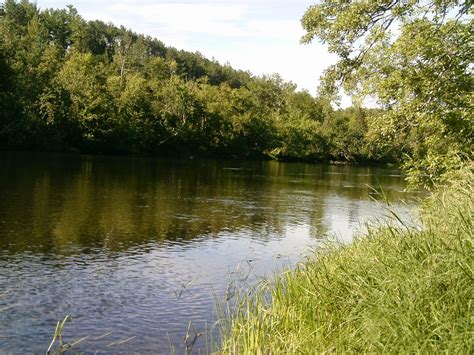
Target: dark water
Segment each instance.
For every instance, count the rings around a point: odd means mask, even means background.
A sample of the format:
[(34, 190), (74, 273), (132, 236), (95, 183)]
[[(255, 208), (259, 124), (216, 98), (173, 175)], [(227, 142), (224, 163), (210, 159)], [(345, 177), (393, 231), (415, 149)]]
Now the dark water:
[[(385, 215), (382, 199), (370, 186), (383, 188), (387, 199), (400, 209), (401, 216), (408, 216), (406, 207), (399, 206), (402, 200), (413, 206), (417, 194), (404, 192), (404, 180), (398, 171), (376, 168), (259, 162), (172, 160), (140, 158), (1, 153), (0, 158), (0, 353), (45, 353), (53, 334), (56, 321), (68, 314), (74, 319), (64, 329), (65, 341), (69, 342), (88, 337), (73, 348), (77, 351), (111, 353), (168, 353), (173, 345), (180, 354), (183, 350), (183, 339), (190, 320), (198, 332), (209, 331), (217, 317), (214, 307), (216, 297), (221, 299), (232, 290), (230, 279), (245, 285), (299, 260), (330, 233), (336, 233), (343, 241), (349, 241), (362, 220)], [(209, 349), (204, 336), (196, 342), (195, 348)]]

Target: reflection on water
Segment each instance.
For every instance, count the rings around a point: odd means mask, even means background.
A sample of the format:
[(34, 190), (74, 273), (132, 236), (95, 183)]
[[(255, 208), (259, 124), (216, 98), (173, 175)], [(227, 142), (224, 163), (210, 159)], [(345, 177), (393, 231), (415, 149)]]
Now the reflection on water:
[[(161, 160), (142, 158), (2, 153), (0, 161), (0, 352), (44, 352), (51, 338), (56, 321), (71, 313), (75, 323), (66, 327), (66, 335), (73, 339), (90, 336), (76, 348), (82, 351), (128, 352), (169, 352), (169, 341), (180, 347), (189, 321), (200, 331), (214, 321), (214, 296), (221, 297), (225, 294), (229, 275), (241, 262), (250, 267), (254, 278), (300, 259), (309, 246), (314, 246), (330, 232), (348, 242), (362, 219), (384, 216), (381, 198), (371, 187), (384, 189), (386, 199), (397, 204), (403, 200), (412, 205), (416, 194), (404, 192), (404, 180), (397, 170), (343, 166), (200, 160)], [(113, 343), (133, 336), (137, 337), (124, 344)]]

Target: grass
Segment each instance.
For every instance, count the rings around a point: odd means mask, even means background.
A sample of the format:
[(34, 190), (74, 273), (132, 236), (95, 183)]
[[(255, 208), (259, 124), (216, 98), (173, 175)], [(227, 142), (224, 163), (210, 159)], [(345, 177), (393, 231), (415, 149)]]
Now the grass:
[(58, 354), (60, 354), (66, 350), (69, 346), (69, 345), (63, 344), (62, 335), (63, 335), (63, 331), (65, 326), (68, 321), (72, 321), (72, 319), (70, 315), (66, 315), (64, 319), (61, 321), (57, 321), (57, 322), (53, 338), (46, 352), (47, 355), (53, 353), (53, 348), (56, 342), (56, 340), (58, 340), (58, 344), (57, 349), (55, 352)]
[(474, 245), (473, 173), (470, 169), (445, 187), (440, 187), (423, 205), (421, 215), (424, 228), (419, 230), (413, 228), (388, 226), (369, 229), (368, 233), (348, 246), (328, 246), (295, 270), (282, 273), (273, 282), (260, 285), (256, 291), (235, 301), (229, 325), (224, 331), (220, 352), (235, 354), (287, 354), (296, 353), (309, 354), (325, 352), (382, 352), (394, 353), (421, 352), (474, 353), (474, 318), (473, 307), (474, 285)]

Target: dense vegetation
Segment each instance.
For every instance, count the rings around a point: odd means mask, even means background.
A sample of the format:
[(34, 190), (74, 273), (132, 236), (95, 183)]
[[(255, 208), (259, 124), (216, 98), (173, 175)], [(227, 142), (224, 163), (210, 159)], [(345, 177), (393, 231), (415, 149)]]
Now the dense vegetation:
[(232, 354), (268, 354), (362, 353), (472, 353), (474, 348), (472, 307), (474, 250), (474, 205), (473, 172), (465, 171), (461, 180), (455, 181), (453, 187), (441, 189), (426, 202), (422, 217), (425, 229), (421, 231), (415, 228), (390, 226), (371, 229), (367, 235), (348, 246), (321, 250), (293, 272), (287, 272), (277, 277), (275, 282), (262, 284), (254, 295), (239, 300), (228, 331), (224, 333), (222, 352)]
[[(469, 16), (470, 2), (451, 0), (428, 2), (373, 1), (337, 2), (329, 1), (310, 7), (301, 22), (307, 32), (304, 43), (317, 38), (329, 44), (329, 50), (340, 57), (340, 61), (326, 71), (319, 96), (315, 99), (307, 92), (297, 92), (294, 84), (285, 82), (277, 75), (257, 77), (207, 59), (200, 54), (176, 50), (155, 39), (99, 21), (85, 21), (74, 8), (41, 10), (27, 0), (6, 0), (0, 7), (0, 148), (145, 153), (182, 155), (265, 156), (281, 159), (356, 161), (404, 161), (414, 183), (439, 179), (444, 173), (454, 170), (473, 157), (472, 79), (473, 25)], [(380, 109), (351, 108), (335, 110), (330, 103), (341, 86), (360, 101), (367, 96), (377, 99)]]
[(168, 47), (158, 40), (98, 21), (85, 21), (72, 6), (61, 10), (39, 10), (35, 4), (28, 1), (6, 0), (0, 7), (0, 147), (14, 149), (72, 150), (94, 152), (128, 152), (183, 155), (266, 156), (282, 159), (357, 161), (371, 160), (398, 161), (404, 150), (375, 144), (369, 140), (368, 124), (379, 111), (358, 108), (334, 111), (328, 100), (313, 97), (307, 92), (296, 92), (294, 84), (283, 81), (278, 75), (257, 77), (205, 58), (198, 53), (191, 53)]

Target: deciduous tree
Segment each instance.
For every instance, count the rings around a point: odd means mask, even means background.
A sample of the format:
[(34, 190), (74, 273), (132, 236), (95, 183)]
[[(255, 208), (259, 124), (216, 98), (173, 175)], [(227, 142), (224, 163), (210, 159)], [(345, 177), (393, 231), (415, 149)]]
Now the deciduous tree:
[(308, 8), (302, 20), (306, 34), (301, 41), (308, 43), (316, 38), (328, 44), (329, 50), (339, 56), (339, 61), (325, 72), (321, 92), (334, 96), (341, 86), (353, 95), (374, 97), (384, 110), (372, 126), (377, 131), (376, 138), (389, 146), (394, 141), (404, 141), (404, 149), (407, 154), (406, 166), (413, 182), (430, 182), (438, 180), (445, 174), (460, 167), (463, 163), (473, 159), (473, 130), (474, 126), (472, 61), (474, 45), (472, 10), (472, 2), (455, 0), (415, 1), (384, 0), (380, 1), (324, 1)]

